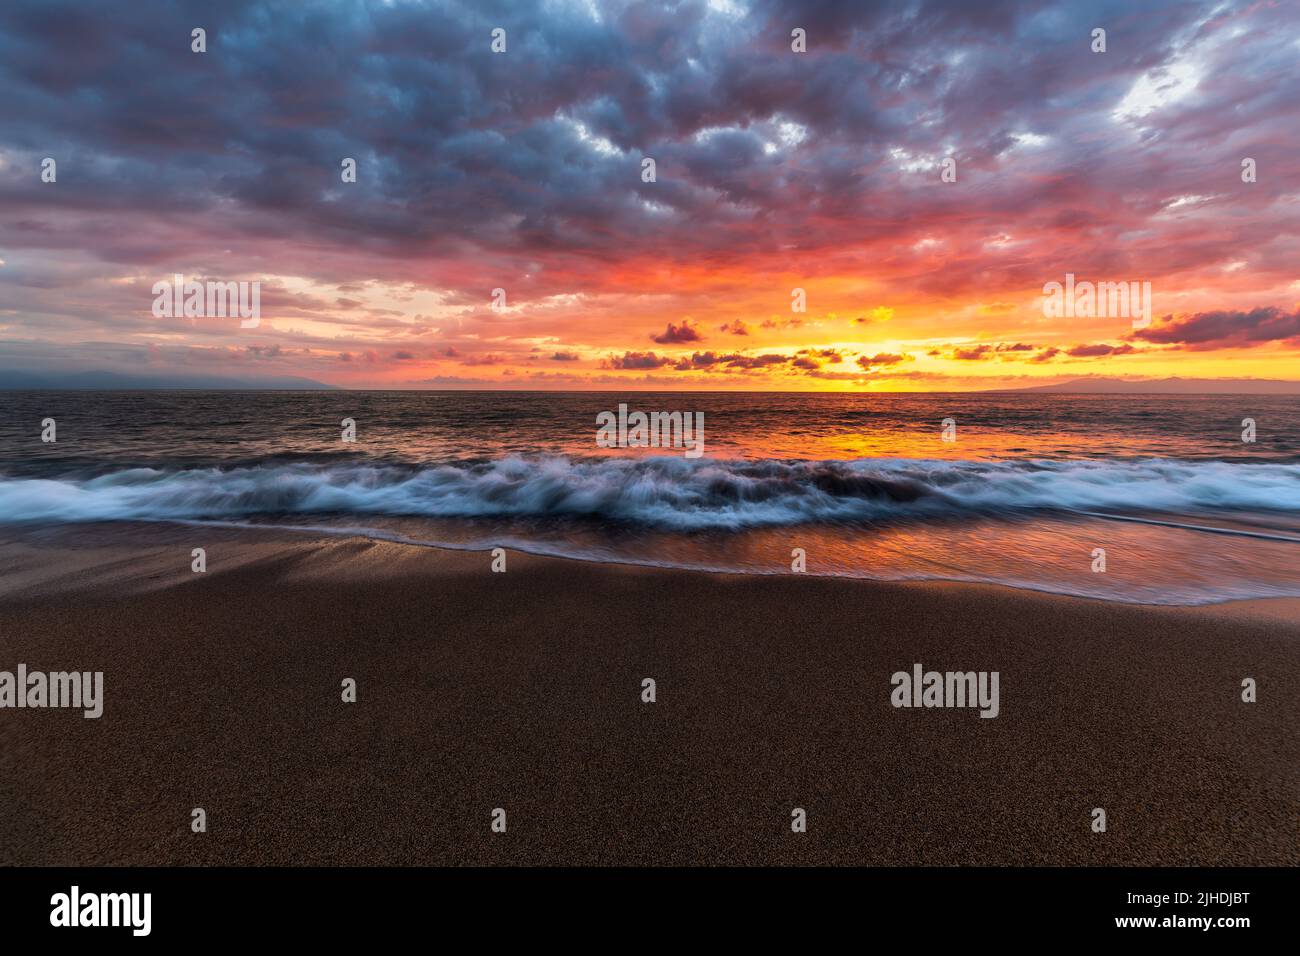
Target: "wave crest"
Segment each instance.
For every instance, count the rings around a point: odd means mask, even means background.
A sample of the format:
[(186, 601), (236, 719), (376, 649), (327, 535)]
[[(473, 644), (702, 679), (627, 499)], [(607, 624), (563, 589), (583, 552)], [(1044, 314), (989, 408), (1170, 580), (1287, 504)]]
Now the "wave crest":
[(1127, 461), (954, 461), (907, 459), (870, 459), (850, 461), (688, 460), (679, 457), (574, 459), (557, 456), (512, 456), (491, 461), (430, 464), (300, 462), (168, 471), (139, 467), (90, 478), (38, 479), (0, 478), (0, 522), (233, 519), (280, 515), (343, 514), (441, 517), (590, 517), (669, 530), (729, 529), (911, 517), (1006, 515), (1043, 510), (1128, 512), (1222, 510), (1300, 512), (1300, 465), (1157, 460)]

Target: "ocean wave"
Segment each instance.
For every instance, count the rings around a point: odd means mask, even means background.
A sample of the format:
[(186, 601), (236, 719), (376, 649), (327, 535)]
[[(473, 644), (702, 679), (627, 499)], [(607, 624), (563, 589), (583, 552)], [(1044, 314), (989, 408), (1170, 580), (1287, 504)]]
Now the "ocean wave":
[(228, 468), (128, 469), (94, 477), (0, 478), (0, 522), (77, 522), (111, 520), (212, 520), (319, 514), (341, 514), (473, 518), (585, 517), (667, 530), (734, 529), (901, 518), (1010, 516), (1038, 511), (1129, 513), (1231, 511), (1300, 512), (1300, 465), (1168, 460), (1113, 461), (1077, 460), (955, 461), (910, 459), (867, 459), (850, 461), (688, 460), (678, 457), (575, 459), (558, 456), (512, 456), (491, 461), (430, 464), (285, 462)]

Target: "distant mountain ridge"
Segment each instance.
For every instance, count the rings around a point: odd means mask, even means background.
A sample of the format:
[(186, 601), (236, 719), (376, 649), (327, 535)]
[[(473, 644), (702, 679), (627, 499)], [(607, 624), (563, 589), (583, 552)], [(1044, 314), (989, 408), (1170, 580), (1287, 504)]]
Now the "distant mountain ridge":
[(97, 370), (71, 373), (61, 372), (32, 372), (13, 370), (0, 370), (0, 390), (141, 390), (164, 389), (219, 390), (333, 390), (337, 387), (307, 378), (295, 376), (275, 376), (264, 378), (242, 378), (219, 376), (184, 376), (172, 374), (136, 375)]
[(1300, 394), (1300, 381), (1257, 379), (1199, 379), (1174, 377), (1162, 379), (1127, 381), (1121, 378), (1082, 378), (1058, 384), (1010, 389), (998, 389), (997, 391), (1112, 394), (1120, 393), (1185, 394)]

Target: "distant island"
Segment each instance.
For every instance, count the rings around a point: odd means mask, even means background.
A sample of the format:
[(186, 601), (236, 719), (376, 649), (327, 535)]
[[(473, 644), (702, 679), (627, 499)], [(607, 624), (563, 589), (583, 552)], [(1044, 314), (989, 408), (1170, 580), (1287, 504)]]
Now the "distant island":
[(217, 376), (186, 376), (171, 374), (137, 375), (95, 370), (79, 372), (31, 372), (12, 370), (0, 370), (0, 390), (158, 390), (177, 389), (202, 390), (335, 390), (336, 386), (299, 376), (279, 376), (264, 378), (240, 378)]
[(1173, 394), (1300, 394), (1300, 381), (1257, 379), (1201, 379), (1176, 377), (1130, 381), (1117, 378), (1087, 377), (1050, 385), (1008, 389), (996, 389), (996, 391), (1111, 394), (1122, 393)]
[[(77, 372), (0, 370), (0, 391), (45, 390), (343, 390), (338, 386), (299, 376), (277, 376), (254, 378), (204, 375), (192, 376), (173, 373), (130, 374), (99, 370)], [(1237, 379), (1179, 378), (1125, 380), (1106, 377), (1083, 377), (1056, 384), (1012, 388), (978, 389), (975, 393), (1173, 394), (1300, 394), (1300, 381), (1241, 378)]]

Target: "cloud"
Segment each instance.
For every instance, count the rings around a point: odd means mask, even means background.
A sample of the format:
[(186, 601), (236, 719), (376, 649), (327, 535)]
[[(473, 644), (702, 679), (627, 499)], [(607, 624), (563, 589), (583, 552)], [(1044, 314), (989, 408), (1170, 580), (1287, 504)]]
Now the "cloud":
[(1262, 307), (1247, 311), (1220, 310), (1201, 312), (1177, 318), (1169, 314), (1152, 326), (1132, 332), (1130, 338), (1158, 344), (1183, 345), (1194, 351), (1227, 348), (1253, 347), (1269, 342), (1281, 341), (1294, 344), (1300, 337), (1300, 310), (1289, 313), (1276, 307)]
[(856, 360), (857, 364), (866, 369), (882, 366), (890, 366), (913, 360), (913, 356), (908, 354), (888, 353), (879, 353), (873, 356), (860, 355)]
[[(253, 0), (110, 4), (71, 0), (8, 0), (0, 6), (0, 100), (5, 106), (0, 151), (0, 299), (5, 335), (59, 349), (94, 342), (108, 356), (161, 338), (212, 351), (213, 363), (247, 360), (238, 324), (156, 322), (148, 313), (150, 283), (178, 271), (219, 280), (265, 279), (260, 346), (280, 345), (306, 373), (390, 375), (396, 350), (487, 364), (485, 348), (513, 366), (538, 342), (581, 341), (584, 354), (641, 355), (648, 329), (661, 347), (702, 342), (698, 328), (667, 316), (765, 315), (763, 347), (787, 352), (814, 344), (821, 320), (782, 316), (794, 285), (843, 326), (889, 321), (892, 341), (975, 341), (1024, 334), (983, 324), (1033, 302), (1045, 279), (1064, 274), (1143, 277), (1194, 314), (1160, 322), (1125, 339), (1195, 351), (1298, 341), (1294, 312), (1251, 309), (1259, 301), (1287, 302), (1296, 259), (1294, 183), (1300, 180), (1300, 72), (1293, 69), (1300, 7), (1238, 0), (1150, 0), (1135, 17), (1108, 0), (1110, 50), (1103, 58), (1079, 53), (1098, 13), (1068, 0), (917, 0), (902, 4), (775, 0), (707, 4), (474, 2), (278, 4)], [(1245, 143), (1266, 174), (1248, 188), (1205, 172), (1238, 169)], [(937, 187), (932, 162), (949, 151), (962, 161), (957, 191)], [(506, 16), (511, 54), (485, 55), (484, 36)], [(176, 39), (206, 24), (210, 52), (200, 57)], [(45, 155), (59, 158), (58, 186), (42, 185), (34, 172)], [(990, 354), (962, 345), (956, 359), (1048, 355), (1047, 349)], [(788, 54), (792, 22), (809, 30), (810, 54)], [(640, 183), (635, 159), (650, 152), (658, 162), (658, 182)], [(488, 310), (488, 290), (507, 287), (510, 309)], [(341, 182), (341, 158), (357, 159), (357, 182)], [(736, 319), (722, 333), (742, 336), (751, 326)], [(1179, 80), (1177, 97), (1162, 91), (1162, 78)], [(1094, 326), (1068, 335), (1113, 335)]]
[[(955, 360), (975, 361), (998, 357), (1004, 359), (1014, 359), (1018, 354), (1031, 352), (1041, 347), (1037, 345), (1018, 342), (1011, 343), (983, 343), (975, 346), (954, 348), (949, 357)], [(930, 351), (931, 355), (942, 354), (936, 351)]]
[(723, 357), (719, 360), (730, 367), (748, 369), (759, 369), (791, 362), (792, 356), (771, 353), (757, 355), (734, 354)]
[(651, 336), (652, 340), (659, 344), (675, 344), (698, 341), (702, 338), (697, 329), (689, 324), (689, 320), (684, 320), (680, 326), (674, 324), (670, 322), (663, 333)]
[(675, 368), (679, 370), (687, 370), (693, 368), (706, 368), (717, 364), (722, 358), (714, 352), (710, 351), (705, 353), (696, 352), (688, 359), (684, 358), (675, 363)]
[(1103, 343), (1096, 344), (1079, 345), (1066, 349), (1065, 354), (1071, 357), (1086, 357), (1115, 356), (1127, 354), (1138, 351), (1130, 344), (1114, 345)]
[(602, 367), (613, 369), (653, 369), (672, 364), (673, 360), (667, 357), (659, 356), (652, 352), (626, 352), (621, 356), (611, 357), (602, 361)]

